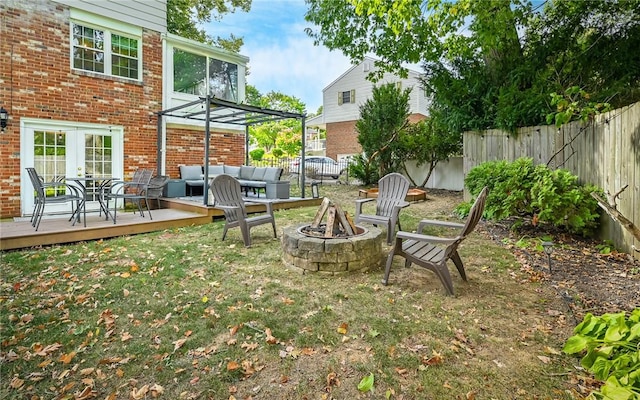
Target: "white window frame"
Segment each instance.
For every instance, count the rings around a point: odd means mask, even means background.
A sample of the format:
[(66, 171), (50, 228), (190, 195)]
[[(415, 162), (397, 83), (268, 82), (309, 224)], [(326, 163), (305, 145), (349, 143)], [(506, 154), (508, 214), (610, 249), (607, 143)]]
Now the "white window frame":
[[(106, 76), (124, 80), (140, 82), (142, 79), (143, 57), (142, 28), (131, 25), (92, 14), (72, 8), (71, 13), (69, 38), (70, 48), (70, 67), (74, 71), (102, 76)], [(77, 25), (103, 31), (104, 35), (104, 72), (93, 71), (74, 67), (74, 25)], [(137, 40), (137, 67), (138, 76), (134, 78), (112, 74), (112, 60), (111, 43), (112, 35), (118, 35)]]
[[(240, 94), (239, 87), (241, 79), (240, 75), (241, 67), (237, 62), (217, 57), (189, 48), (174, 45), (170, 47), (171, 61), (171, 79), (170, 86), (171, 90), (174, 95), (181, 96), (187, 95), (190, 96), (204, 96), (212, 91), (211, 84), (211, 61), (214, 60), (221, 62), (225, 62), (236, 66), (236, 78), (235, 87), (231, 86), (235, 91), (235, 98), (224, 98), (223, 100), (239, 103), (240, 101)], [(203, 93), (195, 94), (191, 94), (187, 92), (180, 92), (175, 90), (175, 62), (174, 58), (175, 50), (177, 50), (197, 56), (205, 58), (205, 75), (202, 90)]]

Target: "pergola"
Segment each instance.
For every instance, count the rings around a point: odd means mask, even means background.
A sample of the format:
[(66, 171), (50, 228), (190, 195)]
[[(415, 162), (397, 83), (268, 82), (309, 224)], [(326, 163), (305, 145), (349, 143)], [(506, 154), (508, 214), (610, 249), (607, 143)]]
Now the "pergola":
[[(204, 205), (208, 204), (209, 175), (210, 129), (211, 123), (224, 124), (235, 126), (239, 125), (245, 127), (245, 164), (249, 164), (249, 127), (261, 123), (286, 119), (300, 119), (302, 123), (302, 142), (300, 171), (305, 171), (304, 158), (305, 140), (305, 127), (306, 115), (304, 114), (282, 111), (235, 103), (210, 96), (206, 96), (179, 106), (157, 112), (158, 117), (157, 126), (157, 166), (162, 165), (162, 134), (164, 117), (171, 117), (202, 121), (205, 127), (204, 160), (204, 183), (203, 196)], [(305, 182), (304, 173), (300, 174), (301, 196), (305, 199)]]

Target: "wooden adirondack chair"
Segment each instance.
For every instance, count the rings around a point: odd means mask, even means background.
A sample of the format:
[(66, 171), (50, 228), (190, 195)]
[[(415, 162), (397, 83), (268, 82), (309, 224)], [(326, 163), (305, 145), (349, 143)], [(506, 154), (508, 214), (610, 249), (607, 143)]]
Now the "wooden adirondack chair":
[[(466, 283), (467, 279), (462, 261), (457, 250), (458, 246), (475, 228), (483, 213), (488, 190), (486, 186), (479, 194), (470, 211), (469, 216), (465, 224), (444, 221), (422, 220), (419, 224), (417, 233), (403, 232), (401, 231), (397, 233), (394, 247), (388, 257), (384, 276), (382, 283), (387, 286), (394, 255), (405, 257), (405, 266), (407, 267), (414, 263), (421, 267), (431, 270), (438, 276), (449, 295), (454, 295), (453, 283), (446, 263), (451, 258), (462, 278)], [(424, 226), (436, 226), (461, 229), (459, 234), (452, 238), (436, 237), (422, 234)]]
[[(411, 183), (402, 175), (398, 173), (390, 173), (379, 180), (378, 185), (379, 189), (377, 199), (369, 198), (356, 200), (356, 206), (355, 223), (366, 222), (376, 225), (385, 225), (387, 228), (387, 244), (391, 245), (396, 224), (398, 225), (398, 229), (401, 230), (399, 215), (401, 209), (410, 205), (405, 199)], [(362, 208), (363, 204), (376, 199), (376, 215), (362, 214)]]
[(268, 223), (272, 223), (274, 238), (277, 238), (275, 220), (273, 212), (272, 203), (268, 201), (261, 201), (266, 207), (266, 214), (252, 217), (248, 217), (242, 195), (241, 185), (236, 179), (229, 175), (221, 174), (212, 179), (210, 183), (210, 188), (214, 198), (214, 207), (222, 209), (224, 213), (226, 221), (224, 226), (222, 240), (225, 239), (228, 229), (236, 227), (240, 227), (244, 243), (246, 247), (251, 247), (250, 229), (255, 226)]

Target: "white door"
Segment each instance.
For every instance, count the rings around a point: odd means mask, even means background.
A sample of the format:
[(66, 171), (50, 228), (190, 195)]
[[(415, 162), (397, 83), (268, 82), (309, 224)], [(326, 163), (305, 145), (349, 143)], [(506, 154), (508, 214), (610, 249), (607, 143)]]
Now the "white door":
[[(89, 126), (41, 121), (31, 123), (25, 122), (21, 141), (22, 167), (21, 193), (22, 201), (22, 215), (28, 215), (32, 213), (34, 204), (33, 189), (24, 168), (33, 166), (45, 182), (54, 181), (64, 181), (75, 184), (67, 178), (73, 177), (96, 176), (109, 176), (122, 179), (123, 167), (123, 149), (122, 128), (110, 126)], [(70, 204), (51, 204), (46, 207), (45, 213), (69, 212)], [(91, 195), (87, 200), (87, 211), (98, 210), (97, 195)], [(46, 195), (53, 196), (58, 195), (53, 189), (48, 191)], [(88, 192), (93, 192), (90, 186)]]

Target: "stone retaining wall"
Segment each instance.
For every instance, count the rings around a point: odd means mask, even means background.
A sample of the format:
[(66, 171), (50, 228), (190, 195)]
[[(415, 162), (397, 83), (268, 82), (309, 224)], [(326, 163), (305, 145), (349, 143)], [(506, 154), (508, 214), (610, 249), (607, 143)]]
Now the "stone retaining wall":
[(286, 266), (301, 273), (318, 272), (332, 274), (359, 271), (364, 271), (381, 267), (383, 261), (382, 247), (383, 235), (380, 229), (373, 227), (368, 227), (365, 233), (349, 238), (326, 239), (311, 237), (302, 234), (297, 230), (302, 226), (291, 226), (283, 228), (282, 242), (283, 254), (282, 259)]

